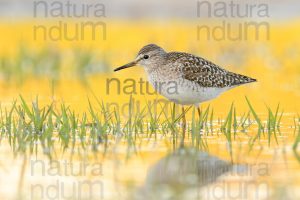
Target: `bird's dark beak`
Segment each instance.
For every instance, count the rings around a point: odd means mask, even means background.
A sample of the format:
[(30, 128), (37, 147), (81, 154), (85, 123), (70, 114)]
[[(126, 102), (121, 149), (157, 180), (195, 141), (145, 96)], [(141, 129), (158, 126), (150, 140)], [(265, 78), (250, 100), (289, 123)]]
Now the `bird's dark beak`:
[(137, 61), (132, 61), (134, 62), (131, 62), (127, 64), (122, 66), (115, 69), (114, 70), (115, 72), (120, 70), (132, 67), (137, 65)]

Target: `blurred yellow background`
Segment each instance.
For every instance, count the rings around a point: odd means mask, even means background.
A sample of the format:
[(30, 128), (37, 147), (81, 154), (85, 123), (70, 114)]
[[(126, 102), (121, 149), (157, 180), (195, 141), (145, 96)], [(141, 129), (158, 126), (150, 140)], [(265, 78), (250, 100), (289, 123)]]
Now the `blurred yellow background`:
[[(271, 23), (270, 40), (260, 41), (217, 41), (197, 40), (197, 22), (175, 20), (171, 22), (163, 22), (139, 21), (135, 22), (111, 20), (107, 22), (107, 39), (75, 41), (70, 42), (65, 40), (55, 41), (33, 39), (33, 30), (34, 22), (22, 22), (12, 23), (2, 22), (0, 26), (1, 36), (0, 41), (2, 58), (15, 65), (19, 62), (23, 67), (21, 72), (14, 72), (12, 68), (10, 73), (5, 73), (2, 61), (1, 84), (2, 103), (7, 103), (21, 94), (29, 100), (33, 99), (38, 95), (42, 100), (49, 101), (53, 99), (62, 100), (84, 110), (87, 104), (87, 97), (92, 90), (102, 101), (121, 103), (130, 99), (128, 94), (119, 95), (114, 87), (110, 87), (110, 95), (106, 94), (107, 86), (107, 80), (111, 78), (120, 78), (121, 88), (126, 85), (123, 81), (131, 77), (137, 81), (141, 78), (146, 79), (142, 67), (137, 67), (113, 74), (112, 69), (133, 60), (139, 49), (149, 43), (155, 43), (162, 46), (168, 51), (178, 51), (189, 52), (207, 59), (231, 71), (257, 78), (259, 82), (237, 88), (206, 104), (212, 104), (217, 111), (228, 108), (233, 101), (241, 108), (245, 106), (244, 96), (248, 96), (260, 110), (264, 109), (266, 104), (274, 107), (280, 102), (286, 112), (299, 113), (300, 83), (300, 41), (299, 36), (300, 32), (299, 21), (295, 20), (284, 23)], [(57, 77), (49, 76), (52, 68), (45, 66), (47, 62), (42, 63), (36, 67), (39, 72), (37, 76), (32, 69), (34, 56), (45, 56), (41, 53), (47, 49), (51, 54), (49, 60), (59, 58), (59, 68)], [(162, 97), (155, 95), (149, 95), (145, 97), (138, 93), (132, 95), (143, 102), (145, 98), (149, 100)], [(45, 21), (46, 26), (57, 25), (56, 21)], [(68, 21), (69, 27), (75, 27), (75, 21)], [(58, 80), (54, 87), (51, 83), (53, 79)], [(83, 61), (87, 53), (89, 56), (87, 62)], [(81, 62), (87, 66), (75, 66)], [(91, 34), (87, 28), (86, 35)], [(21, 51), (25, 51), (28, 56), (24, 55)], [(17, 73), (24, 74), (18, 77)], [(85, 84), (81, 83), (83, 78)], [(78, 74), (83, 76), (78, 78)], [(87, 68), (91, 65), (91, 69)]]

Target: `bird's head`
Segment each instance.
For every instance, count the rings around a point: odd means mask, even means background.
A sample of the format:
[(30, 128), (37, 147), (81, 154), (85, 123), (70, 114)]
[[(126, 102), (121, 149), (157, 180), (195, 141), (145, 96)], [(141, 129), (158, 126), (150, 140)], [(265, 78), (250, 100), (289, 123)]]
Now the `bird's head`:
[(145, 67), (147, 69), (151, 68), (156, 67), (159, 60), (161, 60), (166, 53), (163, 48), (160, 47), (154, 44), (150, 44), (145, 46), (138, 52), (138, 54), (135, 60), (127, 64), (117, 68), (113, 71), (118, 71), (127, 68), (132, 67), (138, 65)]

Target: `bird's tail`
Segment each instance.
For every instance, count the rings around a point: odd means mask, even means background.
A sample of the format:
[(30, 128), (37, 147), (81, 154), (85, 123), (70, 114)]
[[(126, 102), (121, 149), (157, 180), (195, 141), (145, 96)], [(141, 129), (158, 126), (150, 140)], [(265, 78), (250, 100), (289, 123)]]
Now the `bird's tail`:
[(256, 82), (257, 82), (257, 79), (252, 78), (247, 76), (233, 73), (230, 74), (232, 82), (232, 86), (235, 86), (249, 83)]

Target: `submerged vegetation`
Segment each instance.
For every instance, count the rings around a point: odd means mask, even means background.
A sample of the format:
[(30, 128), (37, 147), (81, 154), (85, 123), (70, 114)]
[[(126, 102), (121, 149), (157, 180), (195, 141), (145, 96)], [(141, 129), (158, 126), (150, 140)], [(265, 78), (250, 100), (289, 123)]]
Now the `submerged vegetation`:
[[(69, 151), (73, 155), (76, 151), (80, 154), (87, 151), (96, 152), (108, 153), (111, 145), (115, 145), (119, 142), (124, 142), (127, 146), (127, 156), (138, 152), (142, 145), (150, 142), (164, 139), (171, 144), (173, 150), (180, 147), (179, 144), (182, 138), (182, 121), (183, 114), (178, 112), (174, 104), (169, 104), (162, 106), (160, 111), (154, 110), (150, 104), (137, 113), (133, 113), (134, 101), (130, 99), (127, 117), (121, 116), (120, 112), (114, 108), (107, 108), (103, 102), (97, 99), (94, 105), (88, 98), (88, 112), (78, 113), (70, 108), (64, 103), (51, 103), (50, 105), (40, 106), (38, 98), (30, 105), (20, 96), (19, 100), (13, 102), (10, 109), (1, 107), (0, 114), (1, 141), (7, 140), (12, 150), (16, 154), (20, 153), (33, 154), (37, 154), (40, 150), (51, 159), (56, 155), (56, 152), (59, 148), (62, 152)], [(188, 137), (185, 138), (185, 145), (191, 146), (195, 148), (209, 151), (209, 147), (207, 143), (207, 138), (212, 136), (219, 137), (225, 137), (228, 145), (231, 159), (233, 160), (232, 145), (240, 136), (248, 138), (248, 150), (251, 151), (255, 144), (261, 145), (261, 139), (266, 140), (268, 145), (280, 145), (280, 141), (277, 137), (284, 134), (280, 132), (281, 122), (285, 116), (283, 112), (279, 112), (280, 108), (279, 103), (274, 113), (269, 107), (266, 107), (267, 117), (265, 121), (257, 114), (249, 99), (245, 97), (249, 107), (249, 111), (241, 115), (243, 117), (237, 117), (237, 108), (232, 104), (224, 120), (216, 117), (213, 110), (209, 105), (207, 108), (202, 109), (200, 113), (195, 112), (195, 108), (190, 107), (185, 109), (185, 114), (190, 115), (191, 119), (187, 124), (187, 129)], [(293, 147), (295, 154), (300, 162), (297, 152), (298, 143), (300, 142), (300, 117), (294, 119), (296, 137)], [(251, 127), (251, 130), (257, 129), (257, 134), (252, 131), (248, 131)]]

